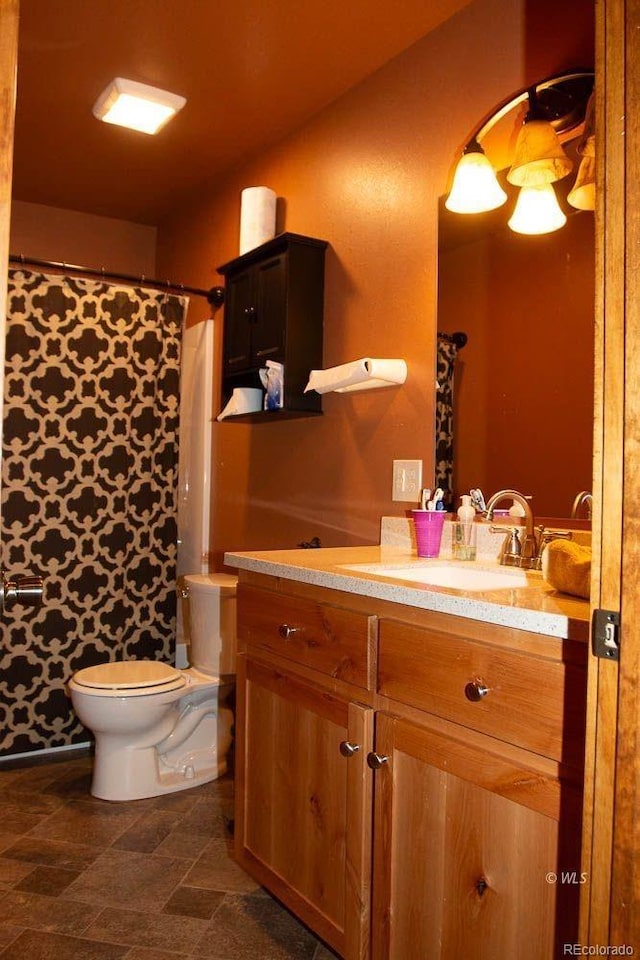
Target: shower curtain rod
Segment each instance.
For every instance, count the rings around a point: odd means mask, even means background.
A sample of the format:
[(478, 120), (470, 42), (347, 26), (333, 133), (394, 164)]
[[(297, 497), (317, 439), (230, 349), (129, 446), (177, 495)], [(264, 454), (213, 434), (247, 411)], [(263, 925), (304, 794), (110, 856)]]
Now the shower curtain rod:
[(215, 308), (219, 308), (224, 302), (224, 287), (216, 286), (208, 290), (187, 286), (173, 282), (147, 278), (143, 275), (133, 275), (110, 271), (103, 268), (97, 269), (76, 265), (20, 255), (9, 254), (9, 262), (25, 265), (59, 269), (69, 273), (80, 274), (90, 277), (128, 281), (143, 286), (179, 293), (205, 297), (210, 305)]

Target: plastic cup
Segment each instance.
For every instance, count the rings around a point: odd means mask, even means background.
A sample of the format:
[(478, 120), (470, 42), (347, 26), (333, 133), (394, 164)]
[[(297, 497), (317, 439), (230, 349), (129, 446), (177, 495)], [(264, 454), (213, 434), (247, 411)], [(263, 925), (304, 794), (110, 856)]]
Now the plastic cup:
[(439, 556), (444, 522), (447, 515), (444, 511), (432, 511), (412, 510), (415, 529), (417, 550), (418, 557), (433, 558)]

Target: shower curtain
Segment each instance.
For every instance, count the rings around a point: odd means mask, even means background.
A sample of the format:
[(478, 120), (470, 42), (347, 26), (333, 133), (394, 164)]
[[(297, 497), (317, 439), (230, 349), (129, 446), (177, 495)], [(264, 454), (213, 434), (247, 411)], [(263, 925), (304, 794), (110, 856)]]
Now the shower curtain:
[(441, 487), (445, 493), (444, 501), (448, 509), (452, 509), (453, 485), (454, 434), (453, 427), (454, 368), (458, 349), (457, 344), (448, 337), (439, 335), (437, 341), (437, 358), (436, 425), (435, 485)]
[(11, 606), (0, 618), (0, 756), (81, 742), (89, 739), (72, 711), (65, 684), (77, 669), (111, 660), (144, 658), (172, 662), (175, 641), (179, 375), (181, 331), (187, 300), (164, 293), (85, 279), (40, 274), (20, 269), (9, 272), (1, 517), (2, 565), (7, 572), (41, 574), (46, 582), (42, 607)]

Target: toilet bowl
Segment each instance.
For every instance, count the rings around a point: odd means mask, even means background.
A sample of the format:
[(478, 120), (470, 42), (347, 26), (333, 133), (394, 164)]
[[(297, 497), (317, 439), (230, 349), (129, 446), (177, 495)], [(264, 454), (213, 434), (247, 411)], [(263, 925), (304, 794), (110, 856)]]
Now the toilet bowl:
[(71, 699), (79, 719), (95, 735), (95, 756), (91, 794), (102, 799), (119, 801), (145, 798), (186, 789), (217, 778), (227, 770), (227, 759), (232, 739), (233, 714), (230, 706), (234, 689), (235, 659), (235, 601), (237, 578), (224, 574), (186, 576), (183, 593), (188, 599), (190, 630), (190, 666), (182, 670), (154, 661), (115, 661), (78, 670), (69, 683)]

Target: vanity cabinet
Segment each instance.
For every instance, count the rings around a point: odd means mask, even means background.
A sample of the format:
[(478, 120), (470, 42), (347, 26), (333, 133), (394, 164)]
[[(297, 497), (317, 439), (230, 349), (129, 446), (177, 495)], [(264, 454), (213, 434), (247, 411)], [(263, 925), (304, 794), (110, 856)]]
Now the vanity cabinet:
[(282, 233), (273, 239), (219, 267), (218, 272), (225, 277), (225, 299), (222, 391), (225, 404), (236, 387), (261, 387), (259, 372), (268, 359), (284, 363), (284, 406), (282, 410), (248, 414), (235, 419), (252, 420), (321, 413), (321, 397), (314, 391), (304, 394), (310, 371), (322, 367), (325, 241), (290, 233)]
[(237, 861), (342, 955), (360, 959), (369, 956), (370, 869), (372, 782), (366, 759), (373, 746), (373, 713), (370, 690), (376, 618), (329, 604), (283, 596), (240, 584), (238, 595), (238, 681), (235, 845)]
[[(457, 618), (451, 618), (451, 632), (383, 619), (380, 625), (378, 693), (386, 700), (376, 719), (376, 757), (372, 960), (405, 960), (409, 958), (488, 960), (512, 956), (522, 960), (548, 960), (563, 955), (562, 943), (576, 943), (580, 878), (581, 759), (584, 750), (585, 681), (584, 647), (524, 634), (520, 639), (536, 652), (524, 652), (455, 635)], [(478, 623), (473, 632), (489, 641), (508, 641), (517, 632)]]
[(562, 944), (576, 942), (580, 868), (580, 820), (586, 677), (586, 644), (541, 635), (242, 571), (238, 597), (239, 639), (236, 853), (241, 864), (347, 960), (498, 960), (549, 960), (562, 955)]

